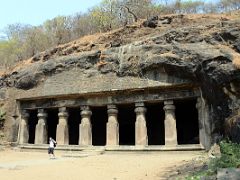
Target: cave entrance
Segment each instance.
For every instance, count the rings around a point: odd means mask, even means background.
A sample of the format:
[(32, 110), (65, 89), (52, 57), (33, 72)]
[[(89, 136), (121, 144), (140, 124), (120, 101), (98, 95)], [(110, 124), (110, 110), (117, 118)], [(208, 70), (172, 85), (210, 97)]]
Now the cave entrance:
[(147, 132), (148, 138), (148, 145), (164, 145), (165, 143), (165, 133), (164, 124), (165, 114), (163, 108), (163, 103), (146, 103), (145, 106), (147, 110), (146, 115)]
[(119, 131), (119, 145), (135, 145), (135, 126), (136, 116), (134, 110), (135, 108), (134, 104), (131, 104), (127, 105), (122, 105), (118, 106), (118, 113)]
[(38, 122), (38, 116), (37, 118), (38, 111), (36, 110), (29, 110), (29, 117), (28, 121), (29, 135), (28, 143), (30, 144), (34, 144), (35, 138), (35, 132), (36, 126)]
[(178, 144), (199, 144), (199, 135), (198, 116), (198, 112), (196, 106), (197, 99), (190, 99), (188, 100), (180, 100), (174, 101), (175, 106), (176, 108), (175, 112), (176, 116), (177, 136)]
[(70, 108), (68, 109), (69, 115), (68, 119), (69, 135), (69, 145), (78, 145), (79, 141), (79, 130), (80, 130), (79, 126), (81, 122), (80, 108), (79, 107), (77, 108)]
[(46, 110), (47, 116), (47, 128), (48, 140), (50, 136), (51, 137), (56, 140), (56, 132), (58, 121), (58, 109), (56, 108), (52, 109), (48, 109)]
[(107, 109), (107, 107), (105, 106), (103, 107), (91, 107), (92, 114), (91, 118), (92, 128), (92, 145), (95, 146), (105, 146), (106, 144), (106, 126), (108, 118)]

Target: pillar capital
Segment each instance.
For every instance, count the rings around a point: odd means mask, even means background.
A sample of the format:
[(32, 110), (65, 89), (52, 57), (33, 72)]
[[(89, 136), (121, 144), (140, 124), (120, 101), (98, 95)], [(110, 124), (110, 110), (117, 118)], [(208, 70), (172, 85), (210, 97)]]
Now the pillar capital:
[(65, 107), (59, 107), (59, 112), (66, 112), (67, 110), (67, 108)]
[(25, 110), (25, 109), (21, 111), (21, 114), (22, 118), (27, 119), (28, 119), (30, 115), (29, 114), (28, 110)]
[(59, 108), (59, 110), (58, 117), (61, 118), (67, 118), (68, 116), (68, 112), (66, 107), (63, 107)]
[(174, 104), (173, 100), (165, 100), (164, 103), (164, 105), (170, 105)]
[(85, 111), (81, 111), (81, 116), (84, 117), (90, 117), (92, 114), (93, 113), (89, 110), (83, 110)]
[(85, 111), (90, 110), (90, 107), (86, 105), (84, 105), (80, 107), (81, 112), (82, 111)]
[(145, 107), (136, 107), (134, 111), (135, 111), (136, 114), (145, 114), (147, 110), (146, 109)]
[(166, 111), (172, 111), (170, 110), (174, 111), (175, 110), (175, 106), (172, 100), (166, 100), (168, 101), (164, 101), (164, 108), (162, 108)]
[(106, 108), (111, 109), (117, 109), (117, 106), (113, 104), (110, 104), (106, 106), (108, 107)]
[(144, 107), (145, 106), (144, 102), (135, 102), (135, 107)]
[(38, 115), (37, 113), (38, 118), (46, 118), (47, 116), (47, 114), (44, 109), (38, 109)]
[(118, 114), (118, 110), (116, 105), (108, 105), (107, 108), (108, 108), (107, 113), (108, 111), (108, 115), (117, 115)]
[(90, 117), (92, 115), (92, 111), (90, 110), (89, 106), (82, 106), (81, 108), (82, 112), (81, 110), (81, 116), (84, 117)]
[(137, 115), (140, 114), (145, 114), (146, 113), (146, 109), (144, 103), (145, 102), (136, 102), (135, 105), (135, 112)]

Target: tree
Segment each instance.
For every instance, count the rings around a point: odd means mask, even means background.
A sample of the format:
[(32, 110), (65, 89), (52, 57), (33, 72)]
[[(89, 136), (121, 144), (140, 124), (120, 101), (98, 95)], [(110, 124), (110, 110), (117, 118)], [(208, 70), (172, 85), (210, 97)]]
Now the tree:
[(121, 21), (125, 23), (123, 24), (132, 24), (130, 23), (135, 22), (139, 19), (147, 18), (153, 15), (153, 13), (152, 9), (155, 7), (153, 2), (151, 1), (153, 0), (119, 0), (118, 3), (118, 7), (119, 5), (120, 13), (119, 11)]
[(173, 6), (175, 6), (174, 8), (176, 13), (187, 13), (185, 14), (192, 13), (197, 13), (201, 12), (202, 8), (203, 8), (204, 2), (200, 0), (194, 0), (196, 1), (191, 0), (187, 0), (183, 1), (179, 0), (176, 0), (174, 4), (176, 4)]
[(117, 1), (115, 0), (104, 0), (99, 4), (101, 5), (96, 6), (90, 10), (90, 15), (92, 22), (97, 28), (100, 32), (110, 30), (117, 27)]
[(205, 3), (203, 7), (203, 12), (206, 13), (218, 13), (219, 12), (219, 8), (218, 4), (210, 2), (209, 3)]
[(43, 28), (45, 32), (48, 36), (49, 40), (52, 44), (53, 45), (58, 45), (64, 43), (69, 42), (71, 38), (69, 22), (69, 18), (65, 16), (59, 16), (51, 20), (48, 20), (43, 24)]
[(3, 40), (5, 41), (0, 41), (0, 51), (1, 67), (5, 69), (11, 65), (12, 65), (18, 61), (19, 57), (18, 57), (21, 53), (21, 49), (18, 48), (17, 43), (15, 40)]
[(240, 0), (220, 0), (220, 4), (219, 2), (220, 7), (224, 13), (225, 10), (225, 12), (228, 11), (239, 10), (240, 8)]
[(51, 41), (50, 43), (47, 34), (45, 33), (44, 32), (41, 26), (37, 27), (32, 27), (28, 28), (23, 31), (25, 38), (25, 42), (24, 40), (23, 46), (25, 54), (24, 55), (26, 58), (29, 57), (33, 56), (38, 53), (45, 50), (46, 49), (50, 47)]

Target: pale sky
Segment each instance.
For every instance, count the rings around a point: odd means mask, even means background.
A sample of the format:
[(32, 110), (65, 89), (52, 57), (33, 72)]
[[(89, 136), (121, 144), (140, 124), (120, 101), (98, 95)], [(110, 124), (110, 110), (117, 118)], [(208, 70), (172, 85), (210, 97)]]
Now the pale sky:
[(55, 17), (59, 15), (73, 15), (74, 13), (81, 12), (86, 12), (87, 10), (95, 5), (99, 4), (102, 0), (1, 0), (0, 5), (0, 31), (9, 24), (19, 23), (26, 24), (35, 25), (39, 25), (43, 23), (45, 21), (49, 19), (53, 19)]
[[(44, 22), (49, 19), (52, 19), (60, 15), (68, 16), (69, 15), (73, 15), (74, 13), (85, 12), (90, 8), (94, 6), (99, 4), (102, 0), (0, 0), (0, 37), (3, 36), (3, 31), (6, 26), (10, 24), (20, 23), (23, 24), (29, 24), (35, 26), (41, 25)], [(217, 0), (204, 0), (206, 2), (215, 1)]]

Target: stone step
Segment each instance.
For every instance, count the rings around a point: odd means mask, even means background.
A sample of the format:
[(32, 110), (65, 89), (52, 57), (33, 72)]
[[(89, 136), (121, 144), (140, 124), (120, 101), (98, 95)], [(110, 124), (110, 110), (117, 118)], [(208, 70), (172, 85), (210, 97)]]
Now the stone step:
[(89, 150), (75, 151), (69, 151), (63, 154), (62, 157), (71, 157), (78, 158), (92, 156), (100, 155), (105, 153), (105, 150), (103, 149), (87, 149)]

